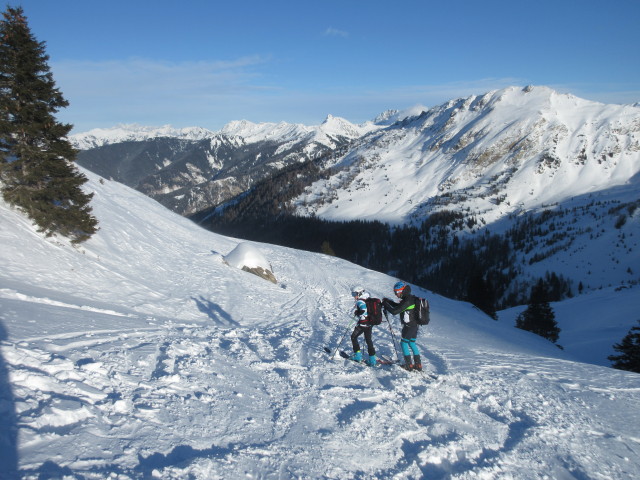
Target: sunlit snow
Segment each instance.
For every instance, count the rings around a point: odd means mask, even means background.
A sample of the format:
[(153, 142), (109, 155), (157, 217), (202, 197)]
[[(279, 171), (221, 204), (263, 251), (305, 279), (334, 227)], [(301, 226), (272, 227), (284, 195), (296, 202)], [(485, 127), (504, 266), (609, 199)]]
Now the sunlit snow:
[[(333, 348), (349, 329), (350, 285), (362, 284), (375, 296), (391, 296), (395, 278), (328, 256), (261, 244), (253, 244), (279, 277), (276, 285), (227, 264), (224, 259), (243, 241), (209, 233), (134, 190), (87, 172), (100, 232), (76, 249), (62, 239), (43, 238), (26, 219), (0, 202), (0, 478), (169, 479), (301, 478), (344, 479), (632, 479), (640, 473), (640, 375), (576, 361), (575, 356), (532, 334), (518, 330), (507, 320), (493, 321), (470, 305), (415, 289), (431, 301), (432, 321), (418, 336), (426, 370), (437, 378), (406, 372), (394, 365), (373, 369), (340, 358), (330, 359), (324, 348)], [(385, 323), (375, 329), (374, 337), (379, 353), (395, 358), (399, 331), (398, 319), (392, 319), (393, 330)], [(639, 298), (605, 291), (597, 301), (616, 307)], [(575, 303), (567, 314), (579, 320), (588, 304)]]

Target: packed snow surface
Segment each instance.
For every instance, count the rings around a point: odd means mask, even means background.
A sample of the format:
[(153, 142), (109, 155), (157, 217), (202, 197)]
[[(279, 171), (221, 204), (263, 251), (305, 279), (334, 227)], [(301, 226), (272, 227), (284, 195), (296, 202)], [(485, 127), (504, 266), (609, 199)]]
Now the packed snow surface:
[[(0, 478), (131, 479), (137, 478), (190, 479), (316, 479), (633, 479), (640, 474), (640, 375), (581, 362), (539, 337), (515, 329), (507, 321), (494, 322), (471, 306), (416, 289), (431, 300), (432, 321), (417, 337), (428, 375), (406, 372), (395, 365), (372, 369), (328, 354), (350, 330), (351, 284), (362, 284), (375, 296), (389, 296), (395, 279), (332, 257), (262, 244), (254, 246), (270, 263), (280, 282), (276, 285), (226, 264), (223, 259), (242, 241), (208, 233), (137, 192), (87, 173), (100, 232), (76, 249), (58, 238), (43, 239), (27, 220), (0, 201)], [(400, 326), (396, 317), (374, 329), (378, 353), (395, 357)], [(615, 305), (615, 291), (601, 299)], [(348, 335), (341, 346), (348, 351)]]

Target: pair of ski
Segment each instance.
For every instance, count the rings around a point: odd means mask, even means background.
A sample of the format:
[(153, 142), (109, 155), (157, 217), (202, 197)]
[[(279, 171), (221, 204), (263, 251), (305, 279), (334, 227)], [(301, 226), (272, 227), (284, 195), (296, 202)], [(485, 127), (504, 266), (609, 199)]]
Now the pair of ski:
[[(377, 365), (373, 366), (369, 365), (365, 360), (358, 361), (353, 359), (350, 354), (342, 350), (337, 351), (341, 357), (362, 365), (371, 367), (372, 368), (378, 368), (382, 366), (392, 365), (396, 365), (402, 368), (406, 371), (420, 373), (424, 376), (428, 377), (432, 379), (438, 378), (433, 374), (428, 372), (423, 371), (409, 370), (404, 368), (404, 364), (399, 363), (397, 360), (394, 360), (385, 355), (381, 355), (377, 360)], [(327, 347), (324, 347), (324, 351), (329, 354), (333, 354), (332, 350)]]
[(390, 365), (397, 364), (397, 362), (383, 355), (377, 358), (377, 363), (375, 366), (371, 365), (363, 359), (359, 361), (352, 358), (350, 354), (344, 351), (339, 351), (339, 355), (343, 358), (350, 360), (357, 363), (371, 367), (379, 367), (385, 365)]
[[(337, 352), (341, 357), (352, 361), (359, 364), (366, 366), (374, 367), (374, 366), (368, 364), (365, 359), (358, 361), (359, 360), (354, 360), (350, 354), (343, 350), (337, 350)], [(375, 367), (386, 365), (390, 365), (397, 364), (397, 362), (388, 357), (384, 356), (377, 357), (377, 363)], [(324, 347), (324, 351), (329, 354), (334, 354), (334, 351), (327, 347)]]

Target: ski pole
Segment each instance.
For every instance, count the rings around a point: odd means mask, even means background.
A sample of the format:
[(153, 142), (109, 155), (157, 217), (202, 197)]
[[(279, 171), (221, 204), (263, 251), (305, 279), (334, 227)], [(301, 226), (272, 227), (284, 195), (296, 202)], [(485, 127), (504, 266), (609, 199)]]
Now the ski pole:
[(353, 324), (354, 323), (350, 323), (347, 327), (343, 335), (332, 354), (330, 358), (332, 359), (336, 356), (335, 355), (340, 347), (350, 329), (352, 328)]
[(396, 341), (390, 321), (389, 321), (386, 309), (383, 309), (383, 312), (389, 326), (390, 334), (391, 332), (392, 340), (393, 344), (396, 355), (397, 361), (400, 362), (400, 360), (398, 352), (396, 346)]

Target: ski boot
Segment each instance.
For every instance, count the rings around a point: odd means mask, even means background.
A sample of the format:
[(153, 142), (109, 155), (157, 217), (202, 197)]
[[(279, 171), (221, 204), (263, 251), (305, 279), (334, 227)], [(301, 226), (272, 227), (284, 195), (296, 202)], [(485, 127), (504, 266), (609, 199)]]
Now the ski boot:
[(361, 362), (362, 360), (362, 355), (361, 351), (357, 351), (349, 358), (352, 360), (357, 362)]
[(420, 355), (415, 355), (414, 358), (414, 362), (413, 369), (417, 371), (422, 372), (422, 368), (421, 359)]
[(411, 360), (411, 356), (406, 356), (405, 354), (404, 358), (405, 362), (401, 367), (409, 371), (413, 370), (414, 366)]
[(377, 365), (377, 358), (375, 354), (374, 355), (370, 355), (368, 359), (367, 364), (372, 367), (376, 367)]

